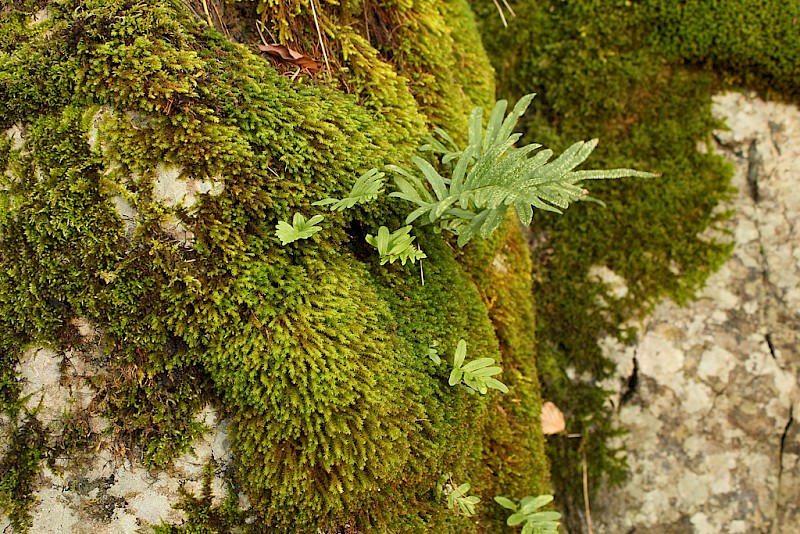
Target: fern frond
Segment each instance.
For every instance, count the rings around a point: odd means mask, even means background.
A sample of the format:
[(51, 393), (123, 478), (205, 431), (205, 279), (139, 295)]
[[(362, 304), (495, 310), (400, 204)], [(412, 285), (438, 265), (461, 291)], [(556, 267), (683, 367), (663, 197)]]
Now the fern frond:
[(415, 203), (417, 207), (406, 219), (407, 225), (426, 215), (426, 223), (434, 223), (438, 230), (447, 229), (458, 235), (458, 245), (463, 246), (478, 234), (485, 239), (500, 225), (509, 206), (513, 206), (521, 222), (526, 226), (531, 223), (534, 209), (560, 213), (576, 200), (592, 200), (580, 183), (585, 180), (631, 177), (653, 177), (657, 174), (627, 169), (597, 170), (574, 170), (586, 160), (597, 145), (597, 139), (576, 142), (552, 161), (553, 151), (545, 149), (533, 155), (542, 145), (531, 144), (518, 148), (513, 147), (521, 136), (512, 131), (534, 98), (533, 93), (520, 99), (506, 117), (507, 101), (496, 102), (484, 132), (482, 125), (482, 108), (476, 107), (470, 115), (467, 148), (461, 151), (449, 136), (438, 130), (437, 134), (451, 144), (450, 149), (442, 143), (426, 145), (432, 152), (446, 155), (450, 159), (446, 163), (456, 162), (450, 169), (450, 177), (442, 176), (432, 164), (416, 156), (412, 160), (425, 181), (397, 166), (386, 167), (399, 175), (394, 178), (398, 191), (389, 195)]
[(454, 510), (458, 509), (463, 515), (469, 517), (475, 514), (475, 506), (481, 501), (480, 497), (473, 495), (474, 496), (467, 495), (471, 489), (471, 485), (467, 483), (462, 484), (457, 486), (451, 481), (446, 484), (444, 491), (447, 497), (447, 502), (448, 508)]
[(284, 221), (279, 221), (276, 226), (276, 230), (275, 235), (280, 239), (283, 246), (295, 241), (302, 239), (306, 239), (322, 229), (320, 226), (315, 226), (325, 218), (320, 215), (316, 215), (307, 221), (301, 213), (295, 213), (291, 225)]
[(323, 200), (315, 202), (311, 205), (318, 206), (332, 205), (330, 209), (333, 211), (342, 211), (350, 208), (359, 203), (365, 203), (377, 199), (378, 195), (383, 192), (385, 183), (384, 177), (385, 173), (379, 171), (373, 168), (361, 175), (354, 184), (351, 191), (348, 196), (342, 199), (327, 198)]
[(407, 261), (415, 262), (427, 257), (424, 252), (415, 247), (412, 243), (415, 237), (408, 234), (413, 226), (409, 225), (390, 233), (387, 227), (380, 226), (377, 236), (369, 235), (366, 236), (366, 241), (377, 248), (383, 266), (386, 262), (392, 263), (399, 259), (404, 266)]
[(528, 496), (522, 499), (519, 503), (515, 503), (509, 499), (501, 496), (497, 496), (493, 499), (503, 507), (514, 512), (513, 514), (508, 517), (506, 523), (510, 526), (515, 526), (523, 524), (521, 533), (528, 534), (542, 534), (557, 533), (561, 514), (557, 512), (549, 511), (536, 511), (554, 500), (552, 495), (541, 495), (537, 497)]
[(506, 394), (509, 391), (506, 385), (492, 377), (501, 373), (503, 368), (493, 365), (495, 360), (491, 358), (480, 358), (464, 364), (467, 346), (465, 340), (459, 339), (454, 357), (453, 366), (448, 382), (451, 387), (463, 383), (470, 390), (482, 394), (486, 394), (490, 388), (499, 390)]

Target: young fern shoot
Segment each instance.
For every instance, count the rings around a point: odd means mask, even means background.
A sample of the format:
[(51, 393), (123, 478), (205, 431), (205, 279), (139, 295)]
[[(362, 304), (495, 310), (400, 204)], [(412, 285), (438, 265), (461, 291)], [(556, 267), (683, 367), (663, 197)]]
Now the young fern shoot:
[(413, 226), (409, 225), (390, 233), (387, 227), (380, 226), (377, 236), (369, 235), (366, 236), (366, 241), (378, 249), (382, 265), (388, 262), (391, 263), (399, 259), (403, 266), (409, 259), (412, 263), (427, 257), (424, 252), (415, 247), (412, 243), (415, 237), (408, 234)]
[(523, 524), (521, 534), (556, 534), (558, 530), (559, 521), (561, 517), (561, 513), (550, 511), (536, 511), (553, 501), (553, 495), (541, 495), (537, 497), (529, 496), (522, 499), (518, 504), (509, 499), (501, 496), (497, 496), (493, 499), (503, 507), (514, 512), (507, 520), (507, 525), (512, 526)]
[(468, 482), (457, 486), (451, 479), (445, 485), (444, 492), (447, 498), (447, 504), (449, 509), (454, 510), (458, 510), (464, 515), (469, 517), (475, 514), (475, 505), (479, 503), (481, 499), (477, 496), (468, 496), (471, 486)]
[(381, 172), (373, 168), (361, 175), (357, 180), (348, 196), (342, 199), (327, 198), (313, 203), (314, 206), (322, 206), (331, 205), (330, 209), (333, 211), (342, 211), (351, 208), (357, 204), (369, 202), (377, 199), (379, 194), (384, 191), (385, 180), (384, 179), (385, 173)]
[(453, 386), (463, 383), (464, 387), (473, 392), (477, 392), (481, 394), (486, 394), (489, 388), (496, 389), (504, 393), (509, 391), (507, 386), (492, 376), (502, 373), (502, 368), (494, 365), (495, 360), (491, 358), (481, 358), (471, 361), (465, 365), (464, 364), (467, 348), (465, 339), (460, 339), (457, 346), (454, 358), (453, 367), (449, 379), (449, 385)]
[(507, 101), (501, 100), (495, 104), (485, 131), (482, 127), (482, 108), (476, 107), (470, 116), (468, 146), (463, 150), (443, 131), (435, 130), (444, 142), (433, 139), (421, 149), (440, 155), (442, 164), (449, 168), (449, 177), (442, 176), (427, 160), (414, 156), (412, 162), (424, 179), (400, 167), (392, 165), (386, 167), (396, 173), (394, 180), (398, 190), (389, 194), (419, 206), (406, 217), (406, 225), (425, 216), (425, 224), (434, 224), (437, 230), (449, 230), (458, 236), (458, 245), (463, 246), (478, 234), (485, 239), (501, 224), (508, 208), (513, 206), (521, 222), (527, 226), (532, 222), (533, 208), (560, 213), (572, 202), (585, 199), (588, 192), (578, 184), (585, 180), (630, 177), (652, 177), (656, 174), (628, 169), (598, 170), (574, 170), (586, 160), (597, 144), (597, 140), (576, 142), (552, 162), (553, 151), (548, 149), (532, 154), (542, 146), (534, 143), (518, 148), (513, 147), (522, 135), (512, 131), (535, 95), (527, 95), (520, 100), (506, 118)]
[(301, 213), (295, 213), (291, 225), (284, 221), (279, 221), (276, 226), (276, 230), (275, 234), (281, 241), (281, 245), (285, 246), (290, 243), (302, 239), (307, 239), (323, 228), (315, 225), (325, 218), (321, 215), (316, 215), (307, 220)]

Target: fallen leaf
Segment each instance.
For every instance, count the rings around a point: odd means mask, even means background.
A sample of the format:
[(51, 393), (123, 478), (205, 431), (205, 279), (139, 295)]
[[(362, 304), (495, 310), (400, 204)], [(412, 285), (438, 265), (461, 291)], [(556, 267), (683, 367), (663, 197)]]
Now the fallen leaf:
[(322, 63), (318, 62), (307, 56), (284, 45), (274, 44), (259, 44), (258, 48), (269, 55), (307, 70), (313, 73), (317, 71), (322, 67)]
[(547, 435), (556, 434), (564, 431), (566, 427), (565, 418), (563, 412), (554, 404), (548, 401), (543, 404), (541, 418), (543, 434)]

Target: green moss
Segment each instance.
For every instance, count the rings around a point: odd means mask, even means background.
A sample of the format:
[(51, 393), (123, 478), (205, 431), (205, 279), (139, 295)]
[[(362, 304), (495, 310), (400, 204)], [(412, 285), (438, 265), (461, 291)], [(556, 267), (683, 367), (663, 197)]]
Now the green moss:
[[(335, 78), (284, 77), (251, 47), (234, 44), (192, 17), (182, 1), (54, 0), (48, 3), (48, 36), (31, 32), (0, 54), (0, 101), (9, 111), (4, 121), (21, 125), (26, 134), (23, 150), (0, 150), (6, 172), (0, 179), (0, 334), (12, 350), (27, 342), (62, 344), (70, 319), (82, 315), (101, 328), (107, 347), (106, 371), (93, 379), (100, 406), (111, 420), (112, 437), (157, 467), (186, 449), (202, 428), (192, 415), (211, 399), (234, 421), (232, 439), (237, 461), (236, 480), (252, 499), (256, 528), (273, 531), (333, 530), (343, 523), (374, 531), (439, 532), (500, 531), (505, 523), (490, 507), (494, 493), (523, 495), (547, 482), (541, 435), (535, 431), (538, 393), (528, 337), (517, 331), (530, 325), (532, 309), (522, 296), (530, 282), (527, 261), (517, 242), (507, 291), (497, 295), (505, 313), (491, 316), (471, 275), (478, 265), (459, 261), (440, 236), (421, 233), (417, 239), (426, 252), (424, 286), (413, 267), (382, 266), (362, 238), (380, 224), (401, 225), (400, 205), (387, 199), (340, 214), (326, 214), (322, 233), (282, 248), (274, 234), (275, 224), (298, 211), (310, 216), (316, 199), (344, 196), (362, 171), (412, 155), (427, 124), (462, 126), (473, 102), (491, 102), (491, 69), (479, 45), (471, 13), (464, 3), (415, 2), (382, 6), (376, 21), (403, 23), (391, 43), (352, 21), (362, 13), (362, 5), (321, 6), (321, 22), (330, 40)], [(459, 338), (467, 339), (471, 357), (508, 358), (515, 393), (498, 414), (498, 396), (478, 397), (447, 386), (447, 366), (434, 367), (424, 354), (435, 339), (450, 356)], [(225, 186), (218, 195), (201, 195), (198, 204), (171, 206), (158, 200), (153, 188), (165, 169), (179, 169), (181, 179), (210, 180)], [(486, 504), (478, 523), (449, 512), (438, 486), (447, 472), (480, 490)], [(265, 20), (287, 30), (293, 45), (306, 51), (315, 38), (307, 4), (281, 6), (263, 11)], [(210, 512), (206, 496), (183, 503), (201, 532), (229, 520)], [(21, 35), (24, 16), (1, 21), (0, 34)], [(195, 237), (189, 242), (177, 239), (169, 229), (178, 223)], [(124, 223), (115, 209), (124, 199), (134, 219)], [(22, 76), (30, 81), (24, 98), (13, 92)], [(519, 309), (526, 319), (517, 324), (509, 318)]]
[[(502, 227), (487, 240), (475, 240), (461, 257), (478, 288), (496, 332), (503, 357), (504, 381), (511, 390), (508, 394), (499, 396), (494, 410), (490, 409), (485, 441), (489, 453), (485, 461), (491, 491), (484, 494), (522, 497), (549, 493), (549, 466), (545, 453), (545, 444), (541, 434), (541, 395), (535, 350), (535, 315), (531, 293), (532, 289), (531, 262), (527, 242), (520, 230), (516, 216), (510, 215)], [(503, 521), (506, 511), (495, 507), (484, 510), (495, 521)]]
[(20, 532), (26, 532), (30, 527), (30, 512), (34, 504), (33, 494), (35, 487), (35, 479), (40, 469), (40, 461), (45, 453), (45, 436), (43, 427), (36, 418), (34, 413), (30, 413), (26, 411), (22, 417), (10, 423), (12, 427), (9, 438), (9, 446), (0, 460), (0, 509), (9, 519), (13, 528)]
[[(497, 401), (497, 393), (483, 398), (446, 385), (457, 341), (464, 337), (468, 346), (468, 358), (491, 357), (502, 363), (491, 323), (477, 287), (465, 278), (463, 268), (455, 260), (451, 249), (432, 234), (422, 234), (419, 241), (428, 257), (423, 263), (425, 284), (421, 284), (419, 272), (414, 268), (403, 269), (405, 276), (397, 277), (373, 260), (373, 275), (392, 311), (398, 336), (408, 344), (407, 349), (416, 365), (426, 370), (426, 377), (418, 382), (420, 399), (424, 400), (426, 422), (422, 434), (429, 443), (424, 450), (417, 451), (407, 479), (427, 491), (415, 497), (401, 484), (396, 489), (410, 504), (404, 513), (418, 516), (415, 522), (407, 519), (410, 531), (464, 532), (495, 531), (502, 524), (488, 523), (483, 519), (491, 515), (490, 510), (478, 508), (481, 515), (478, 525), (464, 518), (457, 517), (443, 507), (444, 497), (439, 491), (442, 474), (451, 473), (454, 479), (471, 483), (475, 493), (491, 499), (495, 487), (503, 482), (494, 479), (487, 462), (494, 454), (488, 435), (492, 432), (492, 410)], [(426, 357), (428, 348), (436, 341), (443, 363), (436, 365)]]
[[(538, 332), (537, 349), (545, 396), (567, 412), (568, 432), (581, 434), (582, 439), (550, 438), (548, 446), (555, 486), (569, 495), (562, 502), (582, 503), (581, 471), (584, 455), (588, 459), (590, 487), (596, 490), (605, 478), (613, 483), (624, 479), (624, 463), (606, 443), (620, 432), (610, 424), (608, 394), (594, 385), (615, 370), (596, 342), (608, 334), (625, 342), (635, 339), (635, 332), (622, 326), (625, 320), (646, 312), (664, 295), (685, 303), (727, 256), (730, 246), (701, 237), (725, 216), (713, 210), (729, 193), (730, 166), (717, 156), (697, 152), (697, 143), (710, 141), (711, 130), (721, 125), (710, 116), (711, 95), (720, 85), (711, 72), (699, 72), (671, 62), (676, 57), (653, 45), (662, 34), (651, 10), (653, 2), (582, 2), (522, 3), (513, 6), (518, 16), (505, 31), (490, 5), (478, 5), (483, 34), (498, 73), (501, 95), (516, 98), (533, 91), (539, 94), (525, 120), (525, 138), (561, 151), (576, 139), (598, 137), (602, 141), (590, 160), (593, 168), (627, 167), (663, 173), (656, 180), (624, 180), (594, 185), (590, 193), (608, 204), (605, 209), (587, 203), (573, 207), (561, 217), (537, 212), (533, 227), (540, 245), (535, 248), (534, 269)], [(593, 265), (606, 265), (626, 279), (630, 292), (620, 300), (614, 297), (607, 286), (586, 276)], [(724, 14), (732, 17), (739, 12), (733, 8)]]
[(15, 368), (17, 361), (17, 353), (10, 348), (0, 346), (0, 412), (8, 414), (11, 417), (15, 417), (18, 411), (19, 405), (18, 401), (20, 392), (19, 385), (17, 381)]
[(745, 85), (767, 93), (770, 97), (798, 99), (800, 95), (800, 20), (800, 7), (797, 3), (774, 0), (722, 0), (711, 3), (698, 0), (678, 2), (674, 0), (649, 0), (641, 3), (643, 23), (651, 27), (645, 41), (671, 61), (701, 66), (718, 74), (728, 84), (735, 86)]
[(319, 5), (316, 22), (309, 1), (286, 2), (258, 1), (258, 10), (266, 27), (279, 42), (293, 47), (322, 63), (321, 44), (314, 29), (316, 24), (320, 25), (333, 76), (349, 92), (357, 95), (365, 107), (403, 125), (407, 133), (421, 133), (416, 111), (422, 110), (428, 122), (455, 132), (465, 131), (467, 111), (474, 106), (493, 103), (494, 84), (492, 70), (482, 46), (472, 14), (465, 0), (434, 1), (427, 0), (394, 1), (385, 3), (331, 2)]
[[(167, 355), (156, 353), (145, 354), (140, 349), (136, 355), (126, 355), (121, 351), (111, 350), (112, 359), (107, 366), (107, 371), (91, 378), (90, 382), (96, 391), (95, 406), (112, 423), (113, 437), (122, 451), (134, 444), (140, 445), (137, 452), (144, 464), (152, 468), (166, 467), (174, 458), (189, 450), (194, 440), (208, 430), (195, 416), (210, 400), (211, 386), (209, 377), (197, 366), (185, 362), (185, 351), (176, 351), (172, 360), (177, 363), (165, 364), (162, 360)], [(171, 340), (167, 346), (173, 348), (176, 341)]]
[[(0, 254), (6, 267), (0, 275), (0, 290), (4, 297), (0, 302), (0, 323), (9, 343), (25, 344), (33, 339), (55, 343), (70, 314), (87, 312), (92, 309), (103, 288), (96, 272), (110, 267), (120, 235), (119, 223), (98, 191), (99, 165), (90, 155), (80, 122), (81, 111), (71, 106), (58, 115), (41, 117), (31, 123), (27, 131), (29, 152), (14, 151), (9, 156), (11, 173), (0, 176), (4, 210), (0, 216), (1, 231)], [(90, 232), (94, 239), (85, 239)]]

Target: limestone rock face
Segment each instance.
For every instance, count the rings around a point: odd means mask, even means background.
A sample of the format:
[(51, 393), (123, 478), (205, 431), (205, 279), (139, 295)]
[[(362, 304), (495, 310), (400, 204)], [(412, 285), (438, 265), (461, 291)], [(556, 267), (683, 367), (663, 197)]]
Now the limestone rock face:
[[(795, 533), (800, 525), (800, 399), (800, 213), (800, 111), (794, 106), (765, 102), (751, 96), (731, 92), (714, 98), (714, 114), (727, 120), (730, 131), (715, 132), (716, 148), (737, 166), (733, 184), (739, 190), (725, 208), (736, 210), (726, 227), (735, 242), (731, 259), (712, 277), (696, 301), (683, 308), (665, 301), (640, 326), (640, 339), (634, 347), (624, 347), (605, 340), (607, 355), (619, 363), (620, 381), (608, 385), (622, 392), (616, 399), (619, 423), (630, 433), (623, 438), (631, 473), (624, 487), (604, 492), (591, 508), (597, 533)], [(635, 388), (623, 397), (621, 384), (633, 384)]]
[[(211, 466), (215, 470), (211, 485), (214, 506), (218, 506), (229, 491), (224, 474), (232, 468), (233, 460), (228, 437), (229, 420), (221, 419), (214, 409), (207, 407), (198, 415), (209, 431), (193, 443), (192, 451), (179, 457), (167, 471), (149, 470), (114, 442), (102, 437), (82, 449), (80, 458), (58, 455), (51, 466), (44, 467), (36, 482), (35, 503), (31, 517), (30, 532), (45, 534), (77, 533), (94, 534), (129, 533), (163, 524), (179, 524), (185, 519), (184, 512), (173, 507), (181, 500), (180, 487), (200, 496), (205, 470)], [(78, 348), (60, 353), (44, 348), (32, 348), (25, 352), (18, 365), (23, 397), (27, 399), (26, 405), (48, 432), (57, 437), (55, 444), (64, 439), (66, 421), (72, 422), (72, 427), (100, 437), (108, 424), (94, 409), (94, 393), (88, 383), (89, 378), (99, 372), (105, 358), (101, 336), (91, 324), (79, 319), (75, 325), (83, 340)], [(0, 530), (8, 527), (7, 518), (0, 520)], [(0, 436), (0, 444), (4, 445), (5, 437)]]

